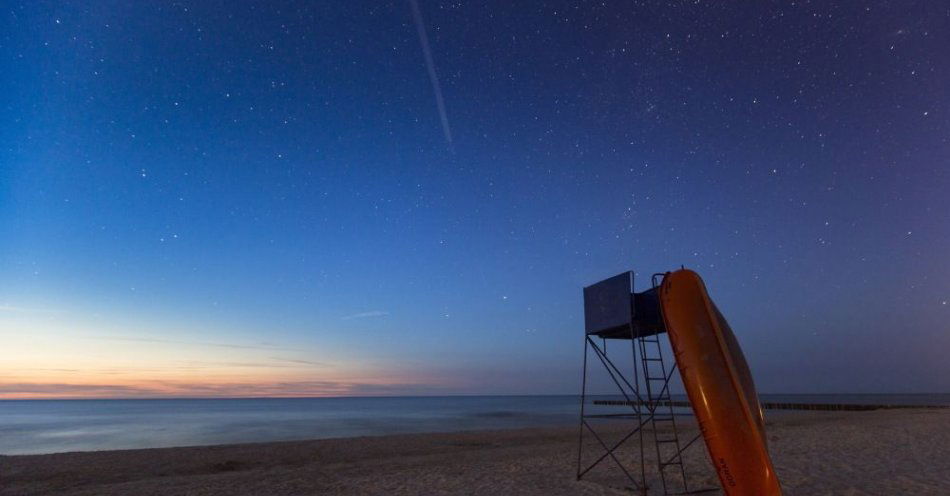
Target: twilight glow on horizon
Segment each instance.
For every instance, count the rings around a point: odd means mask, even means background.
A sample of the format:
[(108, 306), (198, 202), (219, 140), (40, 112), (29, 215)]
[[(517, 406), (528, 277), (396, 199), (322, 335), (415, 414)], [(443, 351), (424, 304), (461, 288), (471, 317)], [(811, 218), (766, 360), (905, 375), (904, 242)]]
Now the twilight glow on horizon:
[(1, 14), (0, 57), (0, 399), (578, 393), (583, 333), (581, 287), (633, 268), (641, 291), (652, 273), (686, 266), (698, 271), (736, 332), (762, 393), (950, 392), (950, 81), (950, 12), (936, 2), (752, 4), (419, 2), (83, 2), (12, 2)]

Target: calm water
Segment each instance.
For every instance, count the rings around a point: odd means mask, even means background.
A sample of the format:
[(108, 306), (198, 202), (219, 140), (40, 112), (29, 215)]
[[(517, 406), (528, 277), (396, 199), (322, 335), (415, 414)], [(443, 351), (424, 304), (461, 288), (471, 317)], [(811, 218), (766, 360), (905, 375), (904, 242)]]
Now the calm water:
[[(353, 436), (573, 424), (577, 422), (579, 399), (575, 396), (456, 396), (448, 397), (254, 399), (74, 400), (40, 400), (0, 401), (0, 454), (19, 454), (271, 441)], [(762, 401), (785, 401), (823, 403), (843, 403), (950, 404), (950, 394), (938, 395), (762, 395)], [(618, 407), (600, 407), (616, 414)]]

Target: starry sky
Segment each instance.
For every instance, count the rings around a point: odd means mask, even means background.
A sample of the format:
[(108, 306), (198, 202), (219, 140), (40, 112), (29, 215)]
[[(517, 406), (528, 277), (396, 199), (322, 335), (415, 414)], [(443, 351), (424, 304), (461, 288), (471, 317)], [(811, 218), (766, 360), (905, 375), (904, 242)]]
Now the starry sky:
[(240, 2), (204, 0), (176, 2), (5, 2), (0, 36), (0, 397), (270, 396), (571, 393), (579, 391), (583, 328), (581, 287), (628, 269), (637, 270), (637, 290), (645, 289), (650, 274), (685, 266), (700, 272), (745, 350), (761, 393), (950, 392), (950, 89), (950, 8), (939, 2), (435, 2)]

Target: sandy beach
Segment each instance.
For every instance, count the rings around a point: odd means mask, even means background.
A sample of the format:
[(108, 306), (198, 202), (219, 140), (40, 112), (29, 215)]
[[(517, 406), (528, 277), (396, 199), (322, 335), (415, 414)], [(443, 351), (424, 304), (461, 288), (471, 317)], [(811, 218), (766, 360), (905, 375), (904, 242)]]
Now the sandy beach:
[[(575, 480), (577, 426), (556, 428), (372, 437), (272, 443), (0, 457), (0, 495), (255, 495), (400, 494), (571, 495), (575, 494), (606, 495), (632, 494), (629, 485), (617, 468), (604, 463), (579, 482)], [(950, 495), (950, 410), (913, 410), (858, 412), (772, 412), (767, 416), (770, 450), (786, 495)], [(717, 481), (701, 445), (696, 444), (686, 459), (692, 488), (715, 487)], [(609, 437), (622, 434), (615, 424), (606, 424), (599, 430)], [(584, 457), (590, 460), (598, 454), (591, 438)], [(685, 437), (696, 432), (686, 419)], [(632, 461), (632, 448), (621, 456)], [(655, 485), (650, 494), (660, 493)]]

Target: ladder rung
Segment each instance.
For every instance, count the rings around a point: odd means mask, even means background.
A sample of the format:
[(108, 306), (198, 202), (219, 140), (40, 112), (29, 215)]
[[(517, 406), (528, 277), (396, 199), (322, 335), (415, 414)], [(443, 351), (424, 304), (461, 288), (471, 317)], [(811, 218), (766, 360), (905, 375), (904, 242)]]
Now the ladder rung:
[(675, 465), (682, 465), (682, 461), (674, 461), (672, 462), (668, 462), (660, 463), (660, 467), (662, 468), (666, 466)]
[(660, 439), (656, 440), (656, 443), (671, 443), (678, 442), (678, 439), (674, 438), (671, 438), (667, 439)]
[(661, 358), (642, 358), (643, 361), (654, 361), (661, 362), (664, 360)]

